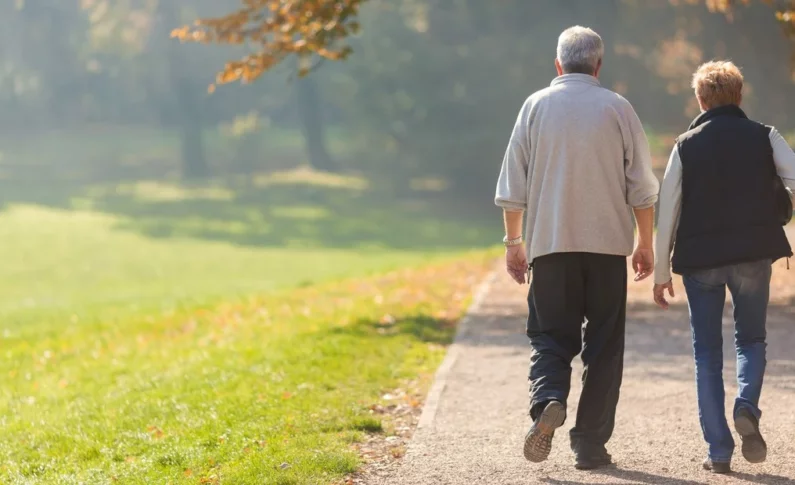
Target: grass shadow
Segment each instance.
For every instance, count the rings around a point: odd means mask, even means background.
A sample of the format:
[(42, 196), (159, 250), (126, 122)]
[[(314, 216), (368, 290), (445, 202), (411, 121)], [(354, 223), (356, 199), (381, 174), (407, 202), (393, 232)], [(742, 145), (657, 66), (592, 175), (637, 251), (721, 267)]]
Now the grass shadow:
[(330, 328), (325, 335), (361, 338), (394, 338), (404, 336), (409, 336), (416, 341), (441, 345), (446, 345), (452, 342), (456, 329), (456, 322), (450, 319), (430, 317), (426, 315), (411, 315), (394, 320), (387, 318), (379, 320), (359, 320), (345, 326)]
[(479, 248), (493, 245), (500, 221), (496, 210), (476, 214), (442, 194), (415, 191), (399, 196), (368, 186), (368, 181), (355, 177), (305, 172), (279, 178), (266, 176), (249, 180), (219, 180), (199, 185), (187, 185), (164, 182), (119, 182), (96, 184), (65, 183), (21, 184), (6, 180), (0, 183), (3, 195), (0, 205), (31, 204), (70, 210), (89, 210), (118, 216), (117, 229), (143, 234), (152, 238), (193, 238), (256, 247), (353, 248), (379, 248), (432, 251)]

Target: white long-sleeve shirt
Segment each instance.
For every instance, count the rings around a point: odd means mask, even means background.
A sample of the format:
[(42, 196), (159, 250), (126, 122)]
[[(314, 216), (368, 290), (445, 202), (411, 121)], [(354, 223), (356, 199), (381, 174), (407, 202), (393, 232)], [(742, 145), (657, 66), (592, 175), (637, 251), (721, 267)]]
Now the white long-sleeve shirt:
[[(658, 221), (658, 230), (656, 238), (656, 250), (655, 283), (664, 284), (672, 280), (670, 259), (680, 219), (682, 194), (682, 165), (677, 145), (673, 150), (665, 173), (659, 197), (660, 203)], [(770, 133), (770, 140), (777, 172), (791, 192), (795, 192), (795, 153), (779, 132), (774, 127)]]

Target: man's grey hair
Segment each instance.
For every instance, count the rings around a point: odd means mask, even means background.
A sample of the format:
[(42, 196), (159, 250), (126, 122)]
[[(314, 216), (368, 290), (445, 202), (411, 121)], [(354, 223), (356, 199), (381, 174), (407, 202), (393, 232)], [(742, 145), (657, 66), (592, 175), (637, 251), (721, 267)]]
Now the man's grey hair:
[(594, 75), (604, 55), (604, 44), (602, 38), (592, 29), (579, 26), (575, 26), (566, 30), (560, 35), (557, 48), (557, 58), (565, 73), (577, 73)]

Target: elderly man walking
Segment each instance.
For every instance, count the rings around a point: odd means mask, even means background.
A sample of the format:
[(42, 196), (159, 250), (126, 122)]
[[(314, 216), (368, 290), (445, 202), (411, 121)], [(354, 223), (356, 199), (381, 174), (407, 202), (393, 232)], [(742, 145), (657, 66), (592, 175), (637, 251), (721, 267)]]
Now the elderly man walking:
[(791, 197), (784, 185), (795, 190), (795, 153), (775, 129), (750, 120), (740, 107), (744, 80), (740, 70), (731, 62), (710, 62), (700, 67), (694, 76), (693, 85), (702, 112), (690, 126), (690, 130), (678, 138), (665, 174), (661, 195), (654, 299), (663, 309), (668, 307), (665, 291), (674, 296), (670, 254), (673, 243), (673, 272), (682, 275), (688, 299), (695, 357), (698, 405), (702, 431), (710, 450), (703, 467), (716, 473), (728, 473), (735, 445), (725, 414), (722, 323), (727, 287), (731, 295), (734, 307), (735, 338), (739, 392), (733, 409), (734, 425), (743, 442), (742, 453), (749, 462), (756, 463), (766, 460), (767, 446), (759, 430), (759, 403), (766, 364), (766, 322), (772, 261), (793, 255), (782, 225), (792, 217)]
[[(532, 349), (529, 377), (532, 426), (525, 438), (524, 455), (531, 462), (543, 462), (549, 455), (555, 430), (564, 424), (574, 356), (581, 353), (584, 366), (583, 389), (571, 438), (577, 469), (591, 469), (612, 463), (605, 447), (613, 431), (623, 369), (627, 286), (627, 258), (631, 253), (636, 282), (649, 276), (653, 270), (653, 216), (659, 185), (652, 171), (649, 145), (641, 123), (628, 100), (600, 85), (599, 78), (604, 50), (602, 38), (590, 28), (574, 27), (563, 32), (559, 39), (555, 64), (559, 76), (548, 87), (530, 96), (520, 111), (503, 162), (496, 193), (496, 204), (504, 209), (506, 257), (507, 270), (516, 282), (523, 285), (532, 271), (532, 282), (528, 297), (529, 315), (526, 328)], [(633, 254), (633, 210), (638, 229), (638, 241)], [(525, 245), (522, 236), (523, 215), (526, 215)]]

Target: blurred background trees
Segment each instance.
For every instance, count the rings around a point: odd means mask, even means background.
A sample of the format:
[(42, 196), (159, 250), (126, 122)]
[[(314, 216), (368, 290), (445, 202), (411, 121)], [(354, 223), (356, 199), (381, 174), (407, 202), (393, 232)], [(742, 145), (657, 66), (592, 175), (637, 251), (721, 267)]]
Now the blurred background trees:
[[(19, 185), (19, 180), (214, 179), (310, 166), (318, 170), (363, 174), (383, 190), (414, 197), (431, 192), (487, 205), (510, 128), (524, 98), (554, 78), (554, 51), (558, 32), (574, 23), (592, 26), (604, 36), (608, 46), (602, 84), (625, 95), (635, 106), (661, 154), (667, 150), (673, 135), (683, 130), (697, 110), (689, 88), (690, 74), (699, 63), (714, 57), (730, 57), (744, 68), (748, 83), (747, 107), (750, 114), (787, 132), (795, 130), (791, 41), (787, 39), (790, 1), (722, 1), (556, 0), (483, 2), (479, 0), (389, 0), (337, 1), (341, 9), (325, 12), (327, 19), (344, 14), (332, 27), (308, 31), (294, 24), (288, 32), (300, 45), (289, 48), (277, 43), (263, 55), (251, 42), (231, 45), (182, 43), (170, 37), (172, 30), (200, 18), (219, 18), (242, 7), (239, 0), (16, 0), (0, 5), (0, 30), (5, 37), (0, 53), (0, 175), (6, 184)], [(264, 75), (232, 63), (232, 70), (255, 83), (219, 85), (213, 94), (208, 92), (218, 69), (231, 59), (247, 59), (247, 63), (269, 69)], [(348, 56), (344, 62), (322, 61)], [(312, 76), (297, 76), (312, 68)]]

